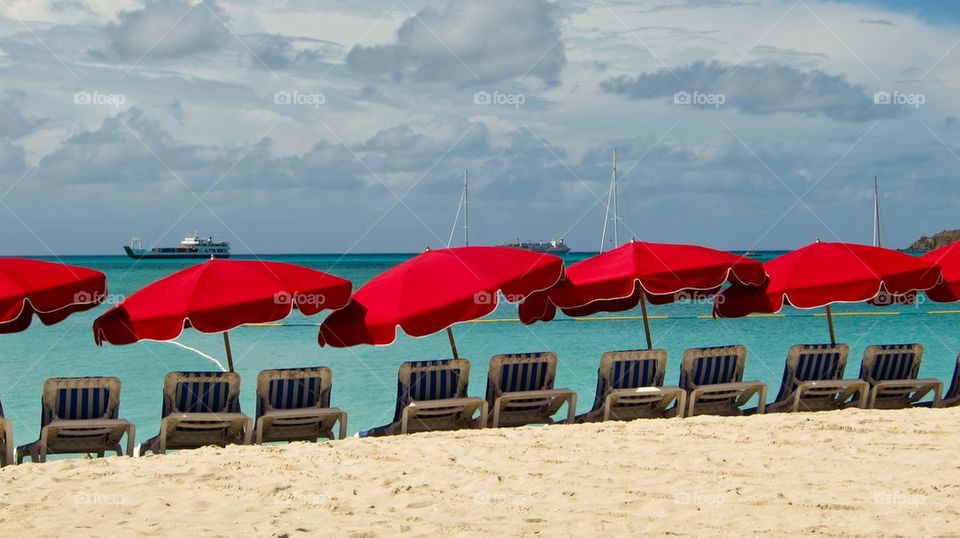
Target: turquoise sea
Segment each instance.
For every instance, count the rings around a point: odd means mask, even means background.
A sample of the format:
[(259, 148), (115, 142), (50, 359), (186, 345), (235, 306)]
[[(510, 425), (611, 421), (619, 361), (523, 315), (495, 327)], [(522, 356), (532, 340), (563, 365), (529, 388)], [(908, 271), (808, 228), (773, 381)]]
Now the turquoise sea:
[[(192, 352), (164, 342), (143, 342), (126, 346), (95, 346), (91, 329), (92, 320), (108, 308), (107, 304), (48, 328), (36, 321), (26, 333), (0, 336), (0, 396), (6, 416), (12, 420), (17, 445), (38, 438), (41, 390), (44, 379), (57, 376), (114, 375), (123, 380), (121, 415), (136, 424), (139, 441), (154, 435), (158, 430), (163, 376), (167, 371), (216, 369), (209, 361)], [(333, 404), (349, 412), (350, 433), (390, 422), (394, 408), (397, 369), (402, 361), (450, 357), (450, 350), (445, 333), (415, 340), (402, 334), (393, 345), (381, 347), (364, 346), (342, 349), (318, 347), (316, 326), (324, 314), (309, 319), (296, 312), (279, 327), (240, 327), (230, 333), (235, 362), (242, 379), (242, 408), (253, 416), (256, 373), (265, 368), (324, 365), (334, 369)], [(562, 319), (527, 327), (516, 321), (516, 306), (504, 304), (487, 319), (503, 322), (466, 323), (453, 327), (461, 356), (472, 360), (470, 395), (482, 396), (489, 357), (499, 353), (553, 350), (560, 356), (557, 386), (577, 390), (579, 411), (587, 411), (593, 399), (599, 358), (603, 351), (644, 347), (643, 329), (641, 320)], [(654, 345), (668, 350), (670, 358), (666, 384), (677, 384), (680, 358), (685, 348), (742, 343), (749, 348), (745, 378), (768, 382), (772, 399), (777, 392), (787, 349), (791, 344), (829, 341), (826, 322), (820, 311), (787, 310), (785, 318), (710, 319), (710, 303), (688, 303), (649, 308), (652, 316), (667, 316), (651, 320)], [(943, 313), (960, 307), (931, 303), (922, 296), (917, 305), (879, 308), (867, 305), (836, 305), (837, 339), (852, 346), (846, 377), (856, 377), (863, 348), (873, 343), (922, 342), (926, 347), (921, 375), (949, 381), (960, 346), (960, 314)], [(60, 261), (101, 270), (107, 275), (111, 303), (164, 276), (190, 265), (185, 261), (134, 261), (121, 256), (67, 257)], [(299, 264), (348, 278), (357, 288), (377, 274), (412, 256), (396, 254), (262, 256), (267, 259)], [(179, 341), (223, 360), (222, 337), (185, 331)], [(590, 254), (570, 254), (565, 259), (569, 264)], [(771, 259), (778, 252), (761, 252), (761, 260)], [(841, 315), (852, 312), (895, 315)]]

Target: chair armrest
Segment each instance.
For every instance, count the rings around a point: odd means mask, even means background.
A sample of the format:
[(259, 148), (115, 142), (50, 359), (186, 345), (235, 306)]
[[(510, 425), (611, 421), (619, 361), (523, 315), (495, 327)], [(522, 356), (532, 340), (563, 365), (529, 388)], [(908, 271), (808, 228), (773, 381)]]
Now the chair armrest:
[(64, 420), (53, 420), (44, 427), (58, 430), (87, 429), (125, 427), (134, 425), (125, 419), (94, 419)]
[(567, 422), (571, 424), (575, 422), (576, 410), (576, 402), (577, 396), (575, 392), (568, 389), (548, 389), (544, 390), (538, 390), (511, 392), (504, 393), (495, 399), (493, 413), (494, 414), (492, 427), (499, 427), (499, 416), (502, 409), (506, 404), (516, 400), (559, 399), (566, 401), (568, 408), (568, 415)]
[(15, 447), (13, 437), (12, 422), (4, 417), (0, 417), (0, 427), (3, 431), (4, 443), (4, 465), (12, 465), (16, 462), (14, 453)]
[(666, 408), (672, 401), (677, 400), (677, 417), (682, 417), (686, 401), (686, 391), (678, 387), (640, 387), (628, 389), (615, 389), (609, 392), (605, 398), (603, 420), (608, 420), (614, 406), (621, 400), (630, 400), (634, 403), (647, 403), (660, 402), (662, 407)]
[(262, 444), (262, 439), (265, 420), (308, 418), (325, 418), (331, 416), (338, 416), (339, 424), (339, 438), (342, 439), (346, 437), (347, 419), (347, 413), (338, 408), (327, 408), (313, 407), (315, 408), (295, 409), (274, 409), (267, 411), (257, 418), (255, 428), (255, 444)]
[(870, 400), (870, 407), (874, 406), (877, 396), (881, 391), (891, 389), (910, 389), (915, 394), (909, 399), (913, 402), (916, 402), (930, 392), (934, 392), (933, 408), (939, 406), (944, 385), (943, 381), (933, 378), (920, 378), (922, 379), (880, 381), (873, 384)]
[(413, 418), (421, 411), (437, 409), (461, 409), (465, 413), (469, 413), (472, 419), (474, 411), (480, 411), (479, 426), (482, 428), (486, 426), (488, 408), (488, 404), (485, 399), (474, 397), (467, 397), (463, 398), (455, 398), (435, 400), (418, 401), (414, 401), (409, 404), (402, 410), (401, 425), (401, 434), (408, 433), (409, 425), (409, 421)]
[(849, 392), (848, 396), (852, 396), (854, 392), (859, 392), (859, 397), (857, 401), (858, 407), (865, 408), (869, 397), (869, 384), (865, 381), (859, 380), (831, 380), (807, 381), (799, 384), (794, 393), (791, 408), (793, 412), (797, 412), (801, 401), (804, 394), (811, 392), (818, 392), (822, 390), (828, 394), (832, 391), (838, 394), (843, 394)]
[(162, 419), (165, 421), (170, 420), (196, 422), (207, 422), (211, 423), (222, 422), (237, 422), (245, 420), (253, 420), (243, 413), (207, 413), (171, 413)]
[(737, 394), (731, 394), (730, 398), (736, 398), (738, 406), (742, 406), (754, 395), (759, 395), (759, 400), (757, 410), (757, 414), (763, 414), (765, 410), (765, 406), (767, 387), (765, 383), (758, 381), (748, 381), (742, 382), (702, 385), (691, 391), (688, 396), (688, 416), (692, 416), (697, 402), (700, 398), (706, 395), (725, 393), (739, 393)]

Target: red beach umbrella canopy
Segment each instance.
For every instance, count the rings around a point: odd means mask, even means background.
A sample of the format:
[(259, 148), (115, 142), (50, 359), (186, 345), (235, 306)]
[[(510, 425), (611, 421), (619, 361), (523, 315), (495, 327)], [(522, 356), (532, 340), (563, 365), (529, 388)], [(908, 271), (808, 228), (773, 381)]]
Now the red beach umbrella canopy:
[(679, 298), (677, 294), (695, 292), (707, 295), (713, 294), (729, 279), (746, 285), (759, 286), (766, 281), (763, 265), (758, 261), (726, 252), (699, 246), (651, 243), (634, 241), (574, 264), (567, 269), (564, 279), (551, 289), (532, 295), (520, 305), (520, 318), (526, 324), (553, 319), (558, 307), (567, 315), (578, 317), (601, 312), (619, 312), (634, 308), (640, 303), (642, 291), (644, 299), (656, 304), (668, 304)]
[(552, 255), (505, 247), (475, 246), (427, 251), (384, 272), (359, 289), (348, 306), (330, 315), (320, 327), (319, 344), (341, 347), (363, 344), (390, 345), (395, 339), (398, 325), (410, 336), (421, 337), (436, 333), (456, 323), (476, 319), (493, 312), (497, 306), (499, 289), (510, 302), (517, 302), (527, 295), (553, 286), (563, 276), (563, 261)]
[(105, 275), (99, 271), (58, 263), (36, 260), (3, 257), (0, 261), (0, 333), (13, 333), (23, 331), (29, 326), (34, 315), (47, 326), (57, 323), (74, 313), (88, 310), (99, 304), (105, 299), (107, 292)]
[(922, 258), (935, 264), (942, 271), (943, 281), (934, 287), (926, 291), (927, 296), (933, 301), (946, 303), (960, 301), (960, 244), (955, 243), (940, 248), (923, 255)]
[(764, 263), (769, 278), (767, 285), (757, 289), (733, 284), (714, 298), (714, 314), (719, 317), (732, 318), (745, 316), (751, 313), (777, 313), (787, 304), (803, 309), (819, 308), (842, 302), (852, 303), (872, 300), (883, 292), (898, 296), (932, 288), (941, 280), (941, 272), (930, 260), (879, 247), (845, 243), (817, 242)]
[(104, 340), (116, 345), (129, 344), (141, 340), (169, 340), (177, 338), (185, 327), (191, 327), (203, 333), (225, 332), (242, 324), (278, 321), (288, 316), (295, 306), (306, 315), (313, 315), (325, 309), (338, 309), (348, 302), (352, 286), (347, 280), (315, 270), (280, 262), (212, 259), (176, 273), (149, 285), (124, 300), (95, 320), (93, 327), (96, 344), (101, 345)]

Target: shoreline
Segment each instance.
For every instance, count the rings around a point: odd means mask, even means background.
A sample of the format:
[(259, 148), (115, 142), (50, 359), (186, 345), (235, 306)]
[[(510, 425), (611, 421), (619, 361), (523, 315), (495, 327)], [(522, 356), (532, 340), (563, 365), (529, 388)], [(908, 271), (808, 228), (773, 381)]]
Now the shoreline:
[(330, 533), (370, 536), (432, 533), (477, 535), (602, 533), (713, 535), (725, 534), (936, 535), (956, 533), (960, 510), (960, 467), (956, 463), (960, 409), (918, 409), (886, 411), (848, 409), (834, 412), (653, 420), (498, 430), (461, 431), (366, 439), (352, 438), (331, 443), (209, 448), (141, 458), (71, 459), (3, 468), (1, 525), (7, 533), (60, 534), (77, 531), (107, 535), (119, 527), (130, 533), (150, 533), (177, 528), (203, 535), (249, 532), (274, 536)]

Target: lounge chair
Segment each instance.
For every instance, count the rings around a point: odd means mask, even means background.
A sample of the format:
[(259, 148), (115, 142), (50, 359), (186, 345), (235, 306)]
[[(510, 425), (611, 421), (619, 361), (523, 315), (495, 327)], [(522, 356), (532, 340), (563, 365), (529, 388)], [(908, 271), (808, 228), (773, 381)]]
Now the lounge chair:
[(339, 421), (339, 439), (345, 438), (347, 425), (347, 413), (337, 408), (330, 408), (332, 381), (332, 371), (324, 366), (311, 368), (273, 369), (261, 371), (257, 379), (257, 410), (255, 432), (255, 441), (258, 445), (265, 441), (316, 441), (321, 438), (336, 439), (332, 429)]
[(631, 420), (641, 418), (666, 418), (669, 407), (675, 402), (678, 412), (674, 415), (682, 418), (686, 403), (686, 391), (677, 387), (662, 387), (663, 383), (668, 355), (664, 349), (646, 350), (614, 351), (604, 353), (601, 358), (595, 399), (591, 411), (577, 417), (577, 422), (588, 422), (612, 420)]
[(917, 379), (924, 349), (921, 344), (870, 345), (865, 349), (860, 370), (860, 378), (869, 383), (870, 387), (866, 408), (897, 409), (911, 407), (933, 391), (932, 407), (938, 407), (943, 389), (943, 382), (936, 379)]
[(766, 412), (782, 412), (817, 411), (839, 409), (853, 405), (863, 408), (866, 404), (869, 388), (869, 384), (862, 380), (843, 380), (849, 354), (849, 346), (845, 344), (804, 344), (792, 346), (787, 357), (780, 389), (775, 402), (766, 406)]
[(13, 464), (15, 460), (14, 457), (14, 446), (12, 431), (12, 423), (4, 417), (2, 403), (0, 403), (0, 467)]
[(41, 426), (40, 437), (37, 441), (17, 448), (17, 462), (21, 464), (27, 456), (34, 462), (45, 462), (48, 454), (96, 454), (101, 458), (108, 451), (123, 455), (120, 442), (125, 434), (127, 438), (127, 453), (132, 456), (135, 443), (135, 425), (118, 417), (120, 400), (121, 382), (117, 377), (77, 377), (73, 378), (54, 378), (46, 380), (43, 388)]
[(230, 444), (250, 444), (254, 420), (240, 412), (239, 392), (240, 388), (240, 376), (232, 372), (169, 372), (164, 379), (162, 416), (159, 434), (140, 445), (140, 455), (150, 452), (162, 454), (168, 449), (197, 448), (210, 445), (223, 446)]
[(960, 405), (960, 355), (958, 355), (951, 381), (949, 388), (943, 396), (939, 403), (939, 407), (952, 407)]
[(764, 413), (767, 388), (764, 383), (758, 381), (742, 382), (747, 351), (743, 345), (688, 349), (683, 353), (679, 386), (688, 392), (686, 416), (692, 416), (700, 414), (723, 415), (744, 415), (743, 407), (755, 395), (760, 396), (756, 412), (760, 414)]
[(498, 355), (492, 358), (489, 365), (486, 399), (492, 410), (492, 418), (491, 427), (511, 427), (532, 424), (554, 424), (553, 417), (566, 402), (568, 408), (567, 423), (575, 422), (576, 404), (576, 393), (567, 389), (553, 389), (557, 366), (557, 355), (552, 352), (535, 353)]
[[(416, 361), (403, 363), (399, 369), (395, 413), (392, 423), (364, 432), (361, 436), (378, 436), (442, 430), (452, 430), (487, 426), (487, 404), (482, 398), (466, 397), (470, 371), (470, 362), (465, 359), (446, 359), (429, 361)], [(474, 416), (479, 411), (479, 419), (475, 421)]]

